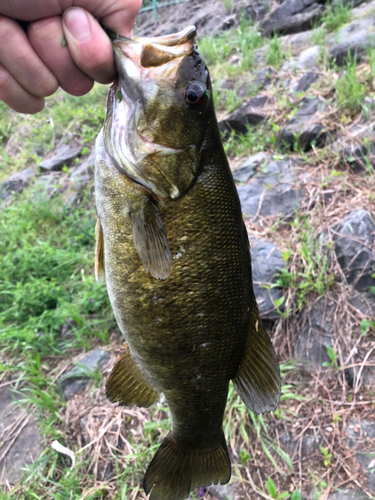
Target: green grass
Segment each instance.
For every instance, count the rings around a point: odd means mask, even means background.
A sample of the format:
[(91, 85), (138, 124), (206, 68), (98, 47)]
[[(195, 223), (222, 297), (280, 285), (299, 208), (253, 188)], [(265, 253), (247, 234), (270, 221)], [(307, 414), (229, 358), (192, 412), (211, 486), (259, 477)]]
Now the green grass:
[(269, 43), (267, 47), (266, 54), (266, 64), (278, 69), (281, 65), (285, 57), (285, 54), (283, 50), (281, 44), (280, 39), (275, 33)]
[(67, 134), (83, 144), (88, 144), (94, 140), (103, 121), (104, 117), (107, 87), (96, 85), (92, 91), (85, 96), (78, 98), (64, 93), (60, 91), (50, 98), (46, 99), (46, 105), (42, 112), (35, 115), (23, 115), (12, 112), (4, 103), (0, 101), (0, 154), (2, 159), (0, 169), (0, 181), (11, 174), (39, 163), (49, 150), (51, 150), (59, 139)]
[(336, 84), (336, 91), (337, 103), (339, 107), (345, 115), (353, 116), (360, 111), (365, 101), (365, 98), (368, 92), (366, 82), (360, 80), (357, 70), (356, 57), (351, 57), (349, 52), (344, 73), (338, 80)]
[(345, 24), (351, 19), (352, 15), (352, 9), (340, 2), (333, 6), (327, 4), (325, 13), (322, 19), (325, 25), (325, 27), (328, 31), (332, 31), (336, 30), (340, 27)]

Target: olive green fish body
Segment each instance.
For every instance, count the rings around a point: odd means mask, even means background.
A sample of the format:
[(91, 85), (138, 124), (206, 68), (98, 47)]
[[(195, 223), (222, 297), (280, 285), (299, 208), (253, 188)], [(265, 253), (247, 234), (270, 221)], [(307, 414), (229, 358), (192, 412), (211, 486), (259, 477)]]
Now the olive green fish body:
[[(163, 36), (162, 43), (171, 43), (165, 56), (163, 44), (143, 41), (139, 59), (147, 68), (167, 66), (163, 74), (160, 68), (160, 84), (157, 88), (139, 78), (134, 90), (134, 82), (128, 80), (123, 66), (119, 68), (121, 88), (117, 82), (109, 98), (109, 111), (103, 133), (98, 137), (95, 179), (97, 209), (100, 230), (97, 241), (104, 263), (107, 288), (116, 319), (127, 343), (124, 354), (115, 366), (107, 384), (107, 393), (112, 402), (148, 406), (157, 400), (159, 392), (164, 394), (172, 415), (172, 429), (147, 470), (144, 483), (146, 493), (151, 491), (151, 500), (180, 500), (188, 496), (191, 488), (230, 480), (230, 463), (222, 428), (229, 381), (233, 381), (243, 401), (254, 411), (260, 412), (276, 408), (279, 399), (280, 381), (277, 361), (271, 344), (261, 325), (252, 288), (249, 246), (238, 197), (221, 141), (213, 106), (208, 74), (192, 42), (192, 36), (186, 29), (180, 36), (180, 44)], [(126, 145), (120, 142), (121, 118), (125, 113), (136, 137), (125, 127), (122, 134), (130, 133)], [(128, 63), (136, 50), (130, 41), (123, 50), (127, 53), (126, 69), (131, 75), (137, 71)], [(181, 138), (181, 119), (194, 129)], [(167, 105), (157, 115), (158, 100), (165, 98)], [(120, 88), (126, 104), (114, 101)], [(137, 90), (141, 96), (133, 110), (131, 103)], [(206, 100), (196, 108), (195, 95)], [(125, 91), (121, 78), (127, 82), (131, 90)], [(151, 129), (154, 142), (145, 138)], [(124, 106), (122, 114), (115, 110)], [(145, 95), (152, 101), (149, 107)]]

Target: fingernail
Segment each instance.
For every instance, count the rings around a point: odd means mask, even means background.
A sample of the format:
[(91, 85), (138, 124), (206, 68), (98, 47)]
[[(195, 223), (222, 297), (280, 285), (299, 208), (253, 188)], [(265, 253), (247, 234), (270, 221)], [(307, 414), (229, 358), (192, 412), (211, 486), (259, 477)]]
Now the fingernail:
[(64, 24), (67, 29), (71, 34), (73, 38), (80, 42), (84, 42), (89, 40), (91, 36), (91, 28), (89, 19), (86, 13), (83, 9), (77, 8), (71, 8), (67, 9), (64, 15)]

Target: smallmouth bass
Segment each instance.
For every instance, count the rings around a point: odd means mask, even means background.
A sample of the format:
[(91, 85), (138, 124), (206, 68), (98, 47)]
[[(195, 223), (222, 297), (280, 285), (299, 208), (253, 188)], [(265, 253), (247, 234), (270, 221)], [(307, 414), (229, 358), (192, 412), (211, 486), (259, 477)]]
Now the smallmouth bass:
[(96, 273), (98, 281), (105, 274), (108, 293), (118, 325), (126, 340), (123, 352), (107, 381), (107, 396), (112, 401), (124, 405), (150, 406), (164, 394), (172, 415), (172, 429), (161, 445), (146, 472), (143, 486), (151, 500), (184, 500), (193, 488), (228, 482), (231, 475), (231, 466), (222, 426), (230, 379), (246, 406), (257, 413), (274, 410), (278, 406), (280, 391), (279, 366), (271, 343), (260, 321), (252, 286), (251, 263), (248, 238), (236, 189), (222, 144), (215, 114), (209, 73), (195, 45), (196, 29), (190, 26), (179, 33), (162, 37), (128, 39), (112, 34), (115, 59), (119, 75), (109, 92), (105, 123), (96, 143), (95, 187), (98, 219), (96, 231)]

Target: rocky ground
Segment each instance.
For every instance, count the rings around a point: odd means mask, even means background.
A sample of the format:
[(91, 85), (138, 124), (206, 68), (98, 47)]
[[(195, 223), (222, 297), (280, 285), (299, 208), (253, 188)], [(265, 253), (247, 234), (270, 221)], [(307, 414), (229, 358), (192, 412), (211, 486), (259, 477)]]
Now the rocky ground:
[[(308, 0), (286, 0), (279, 5), (261, 2), (187, 2), (163, 9), (156, 23), (150, 15), (140, 14), (135, 32), (144, 36), (173, 32), (188, 23), (196, 24), (201, 37), (198, 43), (211, 69), (220, 129), (238, 190), (251, 243), (254, 286), (260, 311), (282, 364), (283, 390), (281, 405), (274, 414), (259, 417), (247, 412), (231, 392), (224, 426), (234, 462), (233, 479), (229, 486), (209, 488), (194, 494), (222, 499), (252, 498), (291, 498), (343, 500), (375, 498), (375, 127), (375, 56), (374, 47), (375, 2), (364, 4), (357, 1), (354, 8), (338, 2), (328, 6)], [(78, 353), (59, 366), (55, 379), (66, 401), (59, 429), (65, 443), (86, 461), (82, 499), (105, 487), (105, 495), (116, 496), (119, 466), (136, 471), (145, 467), (154, 440), (165, 434), (169, 426), (163, 402), (150, 411), (114, 407), (104, 399), (103, 384), (92, 385), (97, 373), (108, 373), (117, 355), (120, 339), (112, 336), (113, 344)], [(25, 171), (15, 173), (1, 183), (3, 209), (14, 202), (14, 194), (30, 186), (53, 197), (59, 190), (65, 206), (78, 206), (84, 187), (92, 184), (94, 158), (91, 141), (83, 154), (83, 142), (66, 132), (37, 165), (30, 158)], [(20, 481), (22, 465), (33, 463), (50, 442), (38, 434), (38, 417), (11, 402), (20, 397), (11, 390), (18, 387), (16, 378), (0, 371), (0, 478), (6, 490), (22, 496), (22, 486), (11, 487)], [(135, 478), (128, 495), (132, 500), (142, 497)], [(139, 439), (147, 443), (143, 451), (136, 454)], [(72, 327), (69, 323), (61, 334), (69, 337)], [(11, 145), (3, 140), (4, 152)]]

